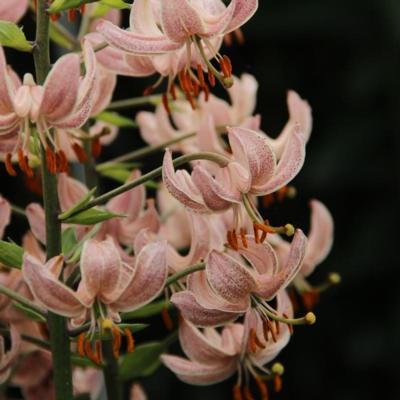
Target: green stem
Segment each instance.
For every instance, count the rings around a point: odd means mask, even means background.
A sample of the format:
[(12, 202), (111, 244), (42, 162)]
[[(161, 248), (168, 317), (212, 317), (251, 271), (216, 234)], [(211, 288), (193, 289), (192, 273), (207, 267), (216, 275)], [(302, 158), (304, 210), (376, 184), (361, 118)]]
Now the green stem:
[[(72, 383), (72, 375), (70, 355), (70, 344), (67, 332), (65, 318), (49, 312), (48, 317), (48, 324), (50, 335), (50, 342), (53, 359), (53, 375), (55, 387), (56, 400), (73, 400)], [(61, 224), (58, 220), (59, 206), (56, 176), (49, 173), (46, 166), (45, 148), (41, 147), (41, 166), (43, 190), (43, 197), (46, 221), (46, 242), (47, 260), (61, 253)], [(36, 79), (38, 84), (43, 84), (50, 68), (49, 43), (49, 17), (46, 11), (47, 4), (47, 0), (37, 0), (36, 35), (36, 41), (33, 51), (36, 74)]]
[(12, 212), (17, 215), (21, 217), (22, 217), (26, 218), (26, 213), (24, 209), (18, 206), (12, 204), (11, 207)]
[(184, 277), (192, 273), (205, 269), (205, 263), (202, 262), (189, 267), (184, 270), (177, 273), (169, 277), (166, 282), (165, 286), (168, 286), (176, 282), (183, 277)]
[(115, 101), (110, 104), (107, 109), (108, 110), (115, 110), (120, 109), (140, 106), (148, 104), (154, 104), (154, 105), (158, 104), (161, 100), (161, 95), (150, 95), (148, 96), (144, 96), (136, 98), (127, 99)]
[[(127, 183), (96, 198), (87, 203), (87, 204), (72, 214), (67, 210), (68, 217), (71, 217), (103, 203), (142, 184), (150, 180), (156, 179), (162, 175), (162, 167), (159, 167), (135, 180)], [(230, 160), (224, 156), (215, 153), (207, 152), (201, 152), (186, 155), (176, 158), (173, 162), (174, 166), (177, 167), (195, 160), (207, 160), (212, 161), (218, 164), (222, 167), (226, 166)], [(59, 215), (59, 220), (62, 220), (66, 218), (63, 214)]]
[(35, 304), (29, 300), (19, 294), (8, 288), (0, 284), (0, 294), (2, 294), (8, 297), (26, 307), (32, 310), (45, 318), (47, 316), (43, 309), (39, 307)]
[[(41, 348), (46, 350), (50, 350), (50, 345), (48, 341), (39, 338), (24, 334), (21, 334), (21, 338), (22, 340), (35, 345)], [(2, 334), (6, 334), (10, 335), (10, 333), (9, 329), (4, 328), (0, 328), (0, 333)]]
[(119, 379), (119, 367), (118, 362), (115, 358), (113, 353), (112, 344), (112, 340), (103, 340), (102, 343), (102, 353), (105, 364), (103, 371), (104, 375), (107, 395), (108, 400), (120, 400), (122, 395), (121, 386)]

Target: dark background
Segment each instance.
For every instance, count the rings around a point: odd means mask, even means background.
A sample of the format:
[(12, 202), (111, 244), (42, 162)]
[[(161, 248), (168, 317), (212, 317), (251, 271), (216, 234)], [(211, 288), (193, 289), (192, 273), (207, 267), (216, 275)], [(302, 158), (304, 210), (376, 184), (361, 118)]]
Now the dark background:
[[(314, 197), (323, 201), (330, 208), (335, 220), (335, 244), (331, 255), (312, 278), (313, 282), (321, 282), (330, 270), (340, 272), (343, 282), (323, 295), (320, 303), (315, 310), (318, 320), (314, 327), (298, 327), (290, 344), (278, 358), (286, 367), (283, 391), (272, 398), (309, 400), (320, 399), (400, 399), (398, 358), (400, 354), (400, 297), (398, 293), (399, 271), (398, 251), (399, 153), (400, 78), (399, 74), (400, 4), (399, 0), (262, 0), (258, 13), (244, 28), (246, 46), (225, 50), (233, 60), (236, 73), (250, 72), (258, 78), (260, 85), (257, 111), (263, 114), (263, 129), (272, 135), (279, 133), (287, 118), (285, 99), (287, 89), (294, 89), (313, 106), (314, 128), (307, 150), (306, 164), (295, 182), (299, 192), (297, 199), (284, 207), (284, 217), (307, 230), (308, 218), (307, 200)], [(212, 387), (196, 388), (180, 383), (166, 369), (160, 369), (156, 375), (143, 381), (150, 399), (230, 399), (233, 380)], [(28, 199), (18, 192), (18, 184), (3, 174), (2, 193), (23, 206)], [(124, 98), (138, 95), (142, 82), (122, 79), (117, 97)], [(123, 132), (118, 143), (105, 152), (104, 159), (121, 150), (131, 138), (131, 133)], [(22, 57), (10, 51), (15, 62), (21, 66)]]

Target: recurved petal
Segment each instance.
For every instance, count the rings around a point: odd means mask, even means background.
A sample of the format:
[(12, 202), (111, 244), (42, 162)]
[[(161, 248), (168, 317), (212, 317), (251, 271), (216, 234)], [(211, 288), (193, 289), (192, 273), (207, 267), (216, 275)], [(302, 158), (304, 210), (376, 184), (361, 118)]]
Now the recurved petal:
[(81, 200), (88, 192), (88, 188), (79, 181), (75, 179), (70, 177), (65, 173), (61, 173), (58, 177), (58, 192), (61, 209), (64, 211), (69, 209)]
[(269, 181), (275, 172), (276, 166), (276, 160), (275, 155), (266, 138), (260, 133), (244, 128), (237, 127), (235, 128), (228, 128), (229, 143), (230, 143), (235, 160), (239, 162), (243, 166), (248, 168), (251, 176), (251, 188), (264, 184)]
[(193, 183), (189, 174), (184, 170), (180, 170), (175, 173), (174, 167), (172, 161), (172, 156), (170, 151), (167, 148), (163, 160), (162, 176), (163, 174), (163, 181), (169, 193), (185, 206), (197, 212), (208, 212), (208, 209), (204, 203), (199, 191)]
[(38, 302), (47, 309), (61, 315), (68, 317), (75, 317), (81, 314), (84, 308), (77, 296), (72, 290), (58, 280), (58, 277), (54, 276), (51, 271), (57, 268), (59, 264), (63, 262), (62, 256), (58, 256), (48, 261), (45, 266), (29, 254), (25, 253), (23, 261), (23, 266), (22, 270), (25, 281), (28, 285), (33, 295)]
[(115, 300), (115, 295), (119, 287), (121, 271), (122, 268), (120, 255), (110, 236), (107, 240), (101, 241), (93, 239), (86, 241), (82, 249), (81, 262), (81, 272), (82, 278), (78, 292), (79, 294), (83, 293), (88, 295), (84, 300), (93, 299), (97, 297), (107, 304)]
[(198, 385), (210, 385), (224, 380), (233, 375), (237, 368), (237, 360), (234, 358), (228, 362), (209, 364), (203, 364), (187, 360), (181, 357), (170, 355), (162, 355), (161, 359), (164, 364), (177, 375), (180, 380), (189, 384)]
[(3, 238), (5, 227), (9, 224), (11, 216), (11, 209), (10, 205), (7, 200), (5, 200), (0, 194), (0, 239)]
[(256, 243), (253, 236), (247, 234), (247, 247), (241, 247), (238, 252), (247, 259), (253, 266), (259, 274), (268, 274), (272, 275), (276, 273), (278, 268), (278, 258), (276, 253), (272, 247), (268, 242), (260, 243)]
[(37, 203), (30, 203), (26, 208), (26, 215), (31, 229), (34, 235), (42, 244), (46, 243), (45, 215), (44, 211), (41, 205)]
[(92, 105), (91, 115), (96, 115), (102, 111), (108, 106), (111, 101), (117, 81), (115, 73), (110, 72), (103, 68), (99, 67), (97, 69), (97, 74), (96, 83), (93, 90), (94, 90), (93, 107)]
[(196, 300), (192, 292), (186, 290), (172, 295), (171, 301), (181, 312), (183, 317), (195, 325), (200, 327), (215, 326), (219, 326), (235, 320), (239, 315), (238, 313), (226, 312), (215, 309), (207, 309), (201, 306)]
[(203, 33), (204, 31), (204, 26), (198, 12), (188, 0), (170, 0), (161, 2), (161, 20), (164, 34), (172, 41), (183, 44), (191, 35)]
[(308, 243), (301, 271), (302, 275), (307, 276), (311, 274), (317, 265), (321, 263), (326, 258), (330, 251), (333, 243), (333, 237), (334, 225), (332, 216), (324, 204), (317, 200), (313, 200), (310, 202), (311, 210), (311, 228), (308, 237)]
[(3, 48), (0, 45), (0, 113), (3, 114), (9, 113), (13, 111), (12, 94), (12, 89), (11, 91), (12, 86), (9, 79), (8, 70), (5, 56)]
[(28, 4), (28, 0), (19, 0), (15, 2), (11, 0), (2, 0), (0, 7), (0, 20), (3, 20), (13, 22), (17, 22), (20, 20), (27, 10)]
[(177, 43), (172, 41), (164, 35), (148, 35), (140, 34), (124, 30), (107, 21), (103, 20), (98, 23), (97, 30), (100, 34), (101, 33), (106, 42), (118, 49), (131, 53), (146, 55), (147, 54), (160, 54), (171, 51), (174, 51), (182, 47), (182, 43)]
[(291, 244), (289, 253), (286, 260), (285, 265), (281, 266), (276, 275), (262, 274), (257, 277), (257, 288), (255, 292), (267, 300), (272, 299), (277, 293), (279, 291), (285, 288), (292, 280), (298, 272), (301, 267), (305, 254), (307, 243), (307, 238), (301, 230), (297, 229)]
[(210, 284), (217, 294), (227, 301), (233, 303), (238, 303), (242, 302), (244, 298), (249, 296), (251, 292), (255, 290), (256, 286), (255, 278), (249, 269), (230, 256), (220, 252), (213, 250), (209, 255), (206, 265), (206, 273)]
[(43, 99), (41, 106), (41, 113), (45, 115), (50, 121), (61, 119), (70, 113), (73, 109), (77, 100), (80, 72), (80, 65), (79, 56), (76, 54), (67, 54), (59, 59), (55, 64), (45, 81)]
[(229, 362), (230, 357), (235, 356), (235, 352), (231, 350), (230, 352), (220, 346), (215, 345), (209, 340), (206, 337), (201, 331), (188, 321), (182, 319), (179, 326), (179, 336), (181, 347), (188, 358), (199, 363), (210, 364), (222, 362)]
[(304, 135), (299, 131), (299, 127), (295, 126), (286, 143), (281, 157), (278, 164), (275, 172), (272, 178), (265, 182), (261, 182), (257, 185), (253, 185), (251, 192), (256, 195), (264, 195), (272, 193), (278, 190), (290, 182), (299, 172), (304, 164), (305, 156), (305, 142)]
[(224, 32), (227, 33), (237, 29), (248, 21), (254, 14), (257, 10), (258, 6), (258, 0), (232, 0), (232, 3), (234, 3), (235, 9), (231, 20), (228, 26)]
[(153, 13), (152, 0), (136, 0), (133, 4), (131, 9), (130, 16), (130, 28), (132, 32), (148, 35), (154, 36), (158, 36), (163, 35), (161, 31), (158, 27)]
[(130, 282), (125, 289), (112, 306), (116, 310), (124, 312), (131, 311), (143, 305), (148, 303), (158, 296), (162, 290), (167, 277), (168, 269), (166, 258), (166, 242), (155, 242), (145, 246), (136, 257), (135, 270)]
[(207, 207), (214, 212), (225, 211), (230, 207), (232, 203), (240, 203), (240, 194), (236, 191), (231, 192), (223, 187), (220, 183), (215, 180), (207, 170), (200, 165), (197, 165), (193, 170), (191, 175), (193, 182), (198, 188)]

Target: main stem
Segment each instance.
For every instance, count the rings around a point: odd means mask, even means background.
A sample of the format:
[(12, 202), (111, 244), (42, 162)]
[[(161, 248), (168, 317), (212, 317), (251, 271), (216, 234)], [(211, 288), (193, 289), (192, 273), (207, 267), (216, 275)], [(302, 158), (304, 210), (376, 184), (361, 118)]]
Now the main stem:
[[(48, 313), (48, 324), (50, 336), (50, 343), (53, 360), (53, 374), (56, 396), (56, 400), (73, 400), (72, 379), (72, 375), (70, 355), (70, 344), (66, 326), (66, 320), (62, 317), (53, 313)], [(57, 189), (57, 180), (55, 175), (50, 174), (47, 169), (44, 148), (41, 148), (41, 167), (43, 191), (43, 199), (45, 211), (46, 227), (46, 242), (47, 260), (61, 253), (61, 224), (58, 220), (59, 208), (59, 203)], [(50, 68), (49, 43), (49, 19), (46, 9), (47, 0), (37, 0), (37, 7), (36, 32), (36, 40), (33, 52), (36, 72), (37, 84), (43, 84)]]

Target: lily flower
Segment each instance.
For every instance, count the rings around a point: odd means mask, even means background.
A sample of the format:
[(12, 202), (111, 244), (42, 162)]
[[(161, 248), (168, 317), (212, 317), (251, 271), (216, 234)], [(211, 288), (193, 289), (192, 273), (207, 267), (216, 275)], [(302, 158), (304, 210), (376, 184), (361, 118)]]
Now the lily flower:
[(205, 168), (200, 165), (195, 166), (191, 175), (185, 170), (174, 171), (171, 153), (167, 148), (163, 163), (163, 181), (170, 193), (184, 205), (194, 211), (202, 213), (223, 211), (235, 204), (241, 204), (243, 194), (262, 196), (272, 193), (283, 187), (297, 175), (303, 165), (305, 156), (305, 144), (303, 135), (296, 126), (286, 144), (284, 152), (278, 163), (274, 153), (266, 138), (258, 132), (243, 128), (228, 128), (228, 136), (230, 147), (232, 151), (232, 157), (227, 167), (218, 169), (215, 178)]
[[(190, 0), (172, 0), (167, 2), (163, 1), (136, 0), (132, 6), (130, 17), (130, 31), (124, 30), (107, 21), (101, 21), (96, 29), (111, 46), (129, 53), (141, 55), (156, 55), (185, 50), (187, 61), (181, 76), (181, 86), (186, 95), (191, 99), (191, 93), (196, 91), (192, 87), (194, 82), (203, 89), (207, 91), (203, 73), (204, 66), (208, 70), (210, 83), (213, 87), (216, 78), (226, 87), (230, 87), (233, 83), (231, 75), (232, 67), (229, 59), (219, 54), (211, 42), (215, 38), (222, 40), (224, 35), (238, 28), (250, 19), (257, 9), (258, 5), (258, 0), (232, 0), (227, 7), (219, 0), (209, 0), (200, 3)], [(193, 60), (193, 56), (203, 61), (198, 64), (198, 79), (192, 80), (189, 70)], [(207, 52), (217, 59), (220, 65), (221, 73), (212, 65), (208, 58)]]
[[(301, 230), (297, 230), (292, 241), (289, 254), (284, 262), (280, 265), (275, 251), (269, 243), (256, 243), (253, 236), (246, 235), (246, 247), (240, 248), (237, 253), (243, 258), (213, 250), (207, 258), (205, 271), (199, 271), (187, 277), (187, 290), (176, 293), (172, 296), (171, 300), (181, 312), (184, 318), (198, 326), (213, 326), (220, 325), (233, 320), (250, 309), (251, 299), (259, 298), (262, 304), (266, 301), (271, 301), (278, 293), (289, 285), (298, 272), (303, 260), (306, 247), (306, 238)], [(245, 266), (245, 261), (250, 263), (250, 267)]]
[(11, 217), (11, 207), (8, 201), (1, 196), (0, 197), (0, 239), (2, 239), (4, 234), (5, 228), (9, 225)]
[[(161, 356), (162, 362), (177, 375), (180, 380), (193, 385), (208, 385), (217, 383), (228, 378), (238, 372), (238, 379), (233, 392), (249, 392), (248, 386), (241, 387), (243, 383), (241, 378), (244, 372), (249, 373), (256, 381), (261, 393), (267, 389), (260, 378), (265, 377), (273, 378), (273, 370), (266, 369), (264, 365), (272, 361), (286, 345), (290, 338), (290, 330), (286, 324), (276, 323), (271, 330), (265, 328), (258, 314), (250, 310), (246, 315), (244, 323), (227, 324), (221, 331), (211, 328), (200, 329), (184, 319), (181, 320), (179, 331), (180, 344), (188, 359), (182, 357), (166, 354)], [(277, 297), (277, 309), (279, 313), (287, 315), (291, 317), (293, 313), (291, 302), (285, 291), (280, 291)]]
[(16, 1), (12, 0), (2, 0), (0, 6), (0, 20), (10, 21), (15, 23), (19, 21), (23, 16), (27, 10), (28, 6), (28, 0), (20, 0)]
[[(110, 237), (103, 241), (92, 239), (85, 242), (82, 251), (80, 264), (81, 280), (76, 292), (58, 279), (62, 269), (64, 260), (61, 255), (51, 259), (44, 264), (32, 256), (25, 253), (23, 261), (23, 275), (36, 301), (46, 309), (72, 319), (73, 326), (78, 326), (84, 323), (89, 311), (91, 324), (88, 334), (92, 336), (97, 326), (102, 330), (112, 330), (114, 341), (120, 345), (120, 330), (113, 324), (121, 321), (119, 313), (132, 311), (150, 302), (159, 295), (163, 289), (167, 276), (166, 246), (165, 242), (157, 242), (146, 245), (135, 256), (133, 266), (122, 261), (119, 251)], [(82, 348), (86, 342), (86, 335), (83, 335), (78, 350), (84, 355)], [(86, 347), (86, 355), (91, 358), (91, 353)], [(131, 338), (130, 331), (125, 333)]]
[[(6, 167), (8, 172), (15, 176), (16, 172), (11, 163), (12, 153), (17, 152), (20, 169), (29, 176), (34, 175), (29, 165), (30, 146), (32, 134), (30, 123), (35, 123), (39, 140), (46, 150), (46, 157), (49, 170), (54, 173), (57, 169), (66, 170), (66, 156), (54, 141), (50, 132), (50, 128), (63, 129), (80, 128), (89, 118), (93, 106), (96, 75), (96, 61), (94, 52), (89, 42), (83, 41), (83, 56), (86, 73), (82, 80), (80, 69), (80, 56), (76, 54), (69, 54), (62, 57), (57, 61), (48, 75), (43, 85), (36, 85), (32, 74), (25, 74), (22, 84), (12, 71), (7, 70), (3, 49), (0, 49), (0, 94), (2, 99), (0, 103), (0, 140), (3, 136), (8, 140), (13, 136), (17, 139), (14, 150), (6, 156)], [(55, 147), (53, 152), (49, 145)]]
[(13, 364), (15, 360), (19, 353), (19, 349), (21, 344), (21, 338), (19, 333), (17, 329), (12, 324), (10, 328), (11, 340), (11, 349), (6, 352), (5, 347), (4, 338), (0, 335), (0, 384), (2, 384), (9, 378)]

